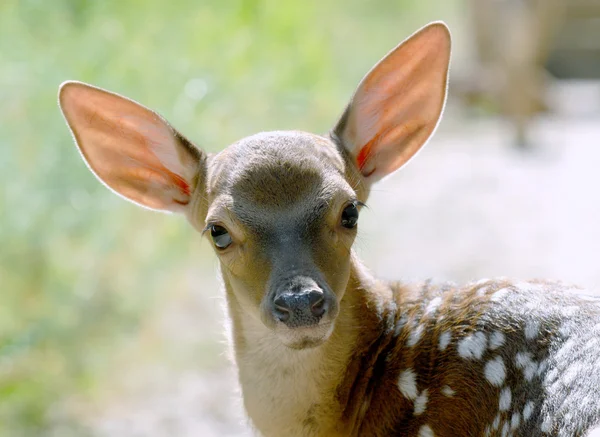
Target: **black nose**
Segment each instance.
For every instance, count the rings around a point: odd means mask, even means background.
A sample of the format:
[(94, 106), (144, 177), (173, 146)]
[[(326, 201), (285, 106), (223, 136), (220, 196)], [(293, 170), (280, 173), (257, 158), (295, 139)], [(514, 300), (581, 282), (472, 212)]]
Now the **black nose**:
[(328, 307), (323, 291), (312, 289), (299, 292), (284, 292), (275, 297), (273, 304), (273, 314), (275, 318), (290, 327), (310, 326), (317, 323), (326, 312)]

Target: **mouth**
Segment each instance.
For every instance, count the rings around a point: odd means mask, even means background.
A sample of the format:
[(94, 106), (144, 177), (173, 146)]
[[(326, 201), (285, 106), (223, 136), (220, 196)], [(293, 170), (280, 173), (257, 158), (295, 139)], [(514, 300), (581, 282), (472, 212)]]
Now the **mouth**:
[(332, 333), (334, 328), (334, 321), (329, 321), (311, 326), (307, 326), (294, 328), (290, 328), (280, 323), (275, 329), (275, 333), (285, 346), (292, 349), (299, 350), (318, 347), (328, 340)]

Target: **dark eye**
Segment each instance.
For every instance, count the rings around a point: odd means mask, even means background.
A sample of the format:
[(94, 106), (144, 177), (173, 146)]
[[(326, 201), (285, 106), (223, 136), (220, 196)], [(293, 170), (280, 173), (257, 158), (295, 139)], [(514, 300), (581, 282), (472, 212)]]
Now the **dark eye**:
[(225, 228), (221, 226), (217, 225), (212, 225), (210, 228), (211, 236), (216, 247), (220, 249), (224, 249), (228, 247), (232, 242), (231, 236)]
[(351, 203), (346, 206), (342, 212), (341, 219), (341, 224), (346, 228), (351, 229), (355, 227), (357, 223), (359, 214), (357, 207), (355, 203)]

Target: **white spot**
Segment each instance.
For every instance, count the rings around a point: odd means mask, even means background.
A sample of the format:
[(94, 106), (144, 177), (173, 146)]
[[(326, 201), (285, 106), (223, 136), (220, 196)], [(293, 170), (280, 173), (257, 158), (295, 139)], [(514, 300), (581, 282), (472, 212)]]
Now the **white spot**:
[(416, 381), (416, 375), (412, 369), (408, 369), (401, 372), (398, 381), (398, 386), (402, 394), (408, 399), (413, 400), (418, 396)]
[(532, 320), (527, 322), (525, 328), (525, 335), (526, 339), (531, 340), (535, 339), (538, 336), (540, 328), (540, 322), (536, 320)]
[(557, 362), (561, 362), (569, 360), (570, 362), (570, 358), (574, 353), (577, 346), (579, 340), (576, 338), (571, 338), (563, 344), (559, 351), (555, 354), (554, 358)]
[(511, 392), (509, 388), (505, 388), (501, 391), (499, 401), (499, 410), (502, 411), (507, 411), (510, 407), (512, 399), (512, 397)]
[(475, 333), (464, 338), (459, 342), (458, 347), (458, 352), (461, 357), (465, 359), (481, 359), (486, 347), (487, 339), (484, 333), (480, 332)]
[(502, 437), (504, 437), (508, 436), (509, 430), (509, 425), (508, 421), (504, 423), (501, 433)]
[(531, 381), (535, 375), (538, 369), (538, 364), (532, 360), (530, 353), (524, 352), (518, 352), (515, 356), (515, 362), (517, 367), (523, 370), (525, 377), (527, 381)]
[(423, 325), (419, 325), (411, 331), (409, 337), (407, 341), (407, 346), (412, 347), (414, 346), (418, 343), (422, 336), (424, 329)]
[(532, 362), (531, 355), (531, 354), (527, 352), (518, 352), (515, 356), (515, 363), (517, 367), (521, 369), (525, 367), (531, 360)]
[(525, 378), (527, 381), (531, 381), (535, 375), (537, 371), (537, 367), (535, 363), (533, 362), (528, 366), (524, 369), (524, 374)]
[(453, 389), (447, 385), (446, 385), (442, 387), (441, 391), (444, 396), (450, 397), (454, 396), (456, 392)]
[(498, 331), (496, 331), (491, 334), (490, 338), (489, 347), (492, 351), (504, 345), (505, 341), (505, 336), (502, 332)]
[(373, 298), (376, 307), (375, 309), (377, 313), (378, 314), (382, 314), (384, 310), (385, 304), (385, 300), (378, 294), (377, 294), (374, 299)]
[(500, 414), (497, 414), (497, 415), (494, 420), (492, 424), (492, 430), (497, 430), (500, 424), (500, 420), (501, 420)]
[(558, 377), (560, 372), (559, 371), (557, 368), (553, 368), (546, 374), (545, 381), (547, 381), (551, 382), (555, 381)]
[(451, 334), (449, 331), (445, 331), (440, 335), (439, 340), (439, 347), (440, 351), (444, 351), (447, 347), (449, 344), (451, 340)]
[(499, 355), (493, 359), (487, 362), (484, 369), (485, 376), (488, 381), (493, 385), (499, 387), (503, 384), (506, 376), (506, 372), (505, 365), (501, 357)]
[(533, 413), (534, 408), (534, 404), (532, 401), (528, 401), (525, 405), (523, 411), (523, 420), (525, 421), (529, 420), (529, 419)]
[(433, 431), (429, 425), (423, 425), (419, 430), (419, 432), (418, 437), (435, 437)]
[(421, 394), (415, 399), (414, 404), (414, 415), (418, 415), (422, 414), (425, 410), (427, 405), (428, 399), (428, 390), (426, 389), (421, 392)]
[(548, 433), (552, 431), (552, 420), (550, 417), (546, 417), (542, 423), (540, 427), (540, 430), (543, 432)]
[(559, 334), (565, 339), (570, 336), (570, 335), (573, 330), (573, 326), (571, 322), (567, 320), (567, 322), (562, 323), (558, 330)]
[(579, 375), (583, 374), (584, 366), (579, 362), (577, 361), (568, 367), (563, 376), (563, 383), (568, 387)]
[(407, 316), (406, 315), (402, 315), (400, 319), (397, 321), (394, 333), (395, 336), (398, 336), (406, 324), (408, 320)]
[(490, 300), (495, 302), (499, 302), (505, 298), (511, 291), (509, 288), (502, 288), (494, 292), (492, 297)]
[(511, 429), (514, 430), (518, 428), (521, 420), (520, 413), (516, 412), (512, 415), (511, 422)]
[(585, 347), (589, 349), (597, 349), (600, 342), (600, 340), (596, 338), (592, 338), (586, 342)]
[(575, 305), (571, 306), (568, 306), (561, 309), (561, 312), (563, 316), (567, 317), (571, 317), (578, 313), (581, 309), (579, 306), (573, 306)]
[(425, 314), (431, 314), (435, 312), (440, 305), (442, 301), (442, 297), (437, 297), (433, 299), (432, 299), (428, 305), (425, 310)]
[(541, 303), (537, 300), (531, 300), (524, 303), (523, 308), (524, 309), (526, 310), (525, 313), (531, 311), (535, 311), (539, 310), (540, 304)]
[(480, 288), (479, 288), (476, 294), (478, 296), (482, 297), (486, 295), (489, 289), (489, 286), (484, 286)]

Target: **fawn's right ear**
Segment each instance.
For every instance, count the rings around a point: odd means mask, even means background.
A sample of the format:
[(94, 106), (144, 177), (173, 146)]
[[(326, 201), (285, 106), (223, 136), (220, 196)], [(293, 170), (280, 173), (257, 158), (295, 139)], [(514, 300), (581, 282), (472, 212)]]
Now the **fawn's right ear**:
[(367, 183), (371, 184), (401, 167), (425, 144), (436, 128), (445, 103), (450, 54), (450, 34), (444, 23), (436, 22), (422, 28), (390, 52), (363, 78), (333, 133), (351, 155)]
[(71, 81), (61, 84), (59, 92), (59, 105), (72, 132), (76, 143), (84, 159), (93, 173), (108, 187), (132, 202), (151, 209), (176, 212), (184, 212), (202, 172), (203, 153), (184, 138), (156, 113), (129, 99), (83, 83)]

